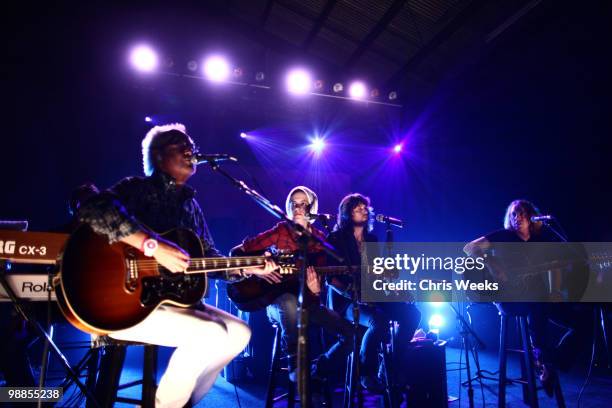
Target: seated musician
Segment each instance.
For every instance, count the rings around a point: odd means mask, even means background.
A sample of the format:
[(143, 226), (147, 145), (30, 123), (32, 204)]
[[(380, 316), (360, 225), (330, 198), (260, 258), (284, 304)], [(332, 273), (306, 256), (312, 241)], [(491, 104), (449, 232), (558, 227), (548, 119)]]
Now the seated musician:
[[(145, 177), (129, 177), (84, 203), (79, 211), (81, 221), (88, 224), (94, 231), (107, 237), (110, 243), (120, 241), (141, 250), (171, 272), (178, 273), (186, 270), (190, 258), (188, 253), (173, 243), (158, 237), (155, 232), (164, 232), (178, 227), (190, 229), (200, 238), (206, 256), (221, 257), (213, 242), (201, 209), (196, 200), (194, 189), (186, 184), (188, 180), (197, 170), (191, 159), (196, 149), (193, 141), (187, 134), (184, 126), (179, 123), (153, 127), (141, 142)], [(231, 315), (211, 306), (206, 305), (200, 310), (182, 308), (169, 305), (161, 305), (142, 322), (130, 328), (114, 332), (108, 336), (116, 339), (154, 344), (176, 348), (160, 381), (156, 393), (156, 407), (179, 407), (199, 401), (212, 386), (220, 370), (245, 348), (250, 338), (250, 330), (244, 322)], [(250, 269), (248, 273), (263, 274), (271, 272), (276, 266), (270, 260), (265, 267)], [(218, 277), (228, 280), (244, 279), (240, 272), (224, 272)]]
[[(395, 302), (380, 302), (378, 303), (359, 303), (359, 324), (368, 328), (362, 340), (360, 352), (360, 367), (361, 383), (363, 387), (372, 391), (382, 391), (382, 385), (378, 377), (378, 349), (382, 340), (387, 338), (389, 331), (389, 320), (396, 320), (399, 324), (398, 339), (399, 345), (409, 343), (420, 321), (420, 313), (414, 304)], [(360, 194), (350, 194), (343, 198), (339, 206), (337, 224), (334, 231), (328, 236), (328, 240), (351, 265), (360, 267), (362, 263), (368, 263), (365, 246), (365, 242), (378, 242), (377, 237), (371, 233), (373, 218), (370, 206), (370, 199)], [(347, 275), (330, 277), (327, 282), (333, 290), (328, 291), (328, 300), (333, 310), (352, 321), (353, 298), (354, 290), (360, 290), (353, 287), (353, 278)], [(401, 353), (401, 346), (397, 348)]]
[[(530, 297), (543, 300), (540, 302), (505, 302), (497, 304), (499, 309), (509, 314), (527, 314), (531, 339), (534, 349), (534, 358), (539, 377), (548, 395), (552, 397), (557, 365), (569, 369), (570, 359), (575, 358), (578, 338), (575, 334), (577, 325), (581, 326), (580, 331), (589, 331), (590, 324), (588, 318), (577, 318), (579, 311), (572, 303), (543, 303), (547, 301), (559, 302), (563, 300), (561, 291), (562, 283), (562, 275), (559, 269), (551, 269), (549, 278), (548, 274), (536, 274), (527, 278), (523, 285), (529, 287)], [(526, 200), (513, 200), (507, 208), (504, 219), (504, 228), (490, 233), (471, 242), (465, 246), (464, 251), (471, 256), (481, 256), (492, 248), (494, 243), (503, 242), (560, 242), (561, 238), (552, 229), (541, 222), (533, 222), (532, 217), (541, 215), (539, 209), (532, 203)], [(510, 275), (495, 259), (489, 259), (490, 271), (494, 279), (500, 282), (516, 281), (519, 277)], [(556, 350), (551, 346), (547, 326), (548, 319), (566, 331), (558, 345)], [(541, 262), (549, 260), (551, 253), (543, 253), (535, 248), (524, 247), (524, 251), (530, 251), (524, 257)], [(589, 312), (584, 316), (590, 316)]]
[[(319, 298), (321, 288), (320, 279), (312, 266), (307, 269), (307, 292), (304, 300), (305, 306), (308, 310), (309, 322), (323, 327), (328, 333), (340, 335), (339, 341), (335, 344), (324, 354), (319, 357), (315, 371), (315, 376), (324, 376), (329, 368), (329, 361), (337, 355), (345, 353), (350, 344), (347, 340), (350, 336), (352, 331), (351, 325), (337, 314), (321, 305)], [(297, 323), (297, 309), (298, 279), (293, 279), (294, 285), (287, 285), (287, 292), (280, 294), (267, 308), (267, 314), (270, 320), (280, 325), (282, 336), (282, 348), (290, 357), (289, 361), (290, 379), (295, 382), (296, 376), (296, 355), (298, 334)], [(236, 249), (247, 253), (260, 252), (274, 245), (278, 250), (294, 252), (299, 250), (298, 237), (285, 222), (280, 222), (272, 228), (252, 238), (248, 238)], [(318, 206), (318, 198), (312, 190), (302, 185), (291, 189), (286, 201), (286, 210), (287, 216), (319, 238), (324, 238), (324, 234), (310, 224), (314, 221), (308, 214), (316, 214)], [(326, 259), (319, 244), (309, 241), (308, 246), (309, 258), (314, 265), (322, 265)], [(281, 276), (277, 271), (268, 275), (256, 277), (274, 284), (282, 284)]]

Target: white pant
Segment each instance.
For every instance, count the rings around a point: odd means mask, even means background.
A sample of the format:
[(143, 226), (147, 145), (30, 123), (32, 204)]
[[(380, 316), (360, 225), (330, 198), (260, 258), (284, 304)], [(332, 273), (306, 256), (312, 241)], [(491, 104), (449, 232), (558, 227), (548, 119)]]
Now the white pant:
[(112, 333), (110, 337), (121, 340), (134, 341), (176, 348), (171, 357), (168, 366), (159, 383), (156, 395), (156, 407), (181, 407), (190, 400), (194, 404), (204, 397), (213, 384), (220, 370), (245, 348), (249, 341), (251, 333), (249, 327), (241, 320), (223, 311), (207, 305), (205, 311), (186, 309), (163, 304), (142, 322), (134, 327)]

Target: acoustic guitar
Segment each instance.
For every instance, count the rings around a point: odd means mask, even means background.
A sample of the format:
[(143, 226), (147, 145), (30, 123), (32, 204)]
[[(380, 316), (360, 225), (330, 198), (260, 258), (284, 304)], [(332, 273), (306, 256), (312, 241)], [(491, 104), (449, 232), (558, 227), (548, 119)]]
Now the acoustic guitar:
[[(129, 328), (141, 322), (153, 311), (162, 304), (170, 304), (186, 308), (200, 301), (207, 289), (207, 273), (261, 266), (265, 265), (266, 256), (248, 256), (228, 258), (216, 257), (203, 257), (203, 248), (198, 236), (189, 229), (175, 229), (159, 235), (185, 250), (191, 257), (187, 270), (183, 273), (172, 273), (156, 262), (154, 258), (145, 257), (139, 250), (121, 242), (109, 244), (107, 238), (94, 232), (88, 225), (81, 225), (69, 238), (60, 259), (60, 271), (54, 280), (54, 284), (59, 306), (69, 322), (83, 331), (102, 335)], [(281, 254), (273, 258), (282, 269), (291, 266), (293, 257)]]

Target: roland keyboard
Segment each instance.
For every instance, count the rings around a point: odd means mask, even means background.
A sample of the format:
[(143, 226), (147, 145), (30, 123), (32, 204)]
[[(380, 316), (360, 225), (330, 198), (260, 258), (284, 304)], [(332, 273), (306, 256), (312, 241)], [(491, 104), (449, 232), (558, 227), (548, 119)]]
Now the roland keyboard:
[[(48, 292), (51, 291), (51, 298), (54, 302), (56, 299), (55, 294), (53, 290), (53, 286), (48, 284), (48, 275), (43, 271), (36, 273), (14, 273), (8, 272), (6, 275), (7, 280), (17, 297), (23, 300), (30, 301), (46, 301), (48, 298)], [(11, 301), (1, 284), (0, 286), (0, 302), (4, 302)]]

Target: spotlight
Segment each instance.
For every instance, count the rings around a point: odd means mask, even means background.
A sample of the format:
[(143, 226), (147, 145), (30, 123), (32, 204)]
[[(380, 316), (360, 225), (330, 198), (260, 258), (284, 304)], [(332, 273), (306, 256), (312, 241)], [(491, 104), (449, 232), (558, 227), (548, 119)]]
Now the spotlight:
[(145, 118), (145, 122), (150, 123), (153, 121), (151, 117), (150, 116), (146, 116)]
[(319, 154), (322, 152), (325, 147), (325, 143), (324, 139), (317, 137), (316, 137), (312, 139), (311, 140), (310, 148), (314, 153)]
[(157, 54), (149, 46), (141, 45), (136, 47), (131, 51), (130, 58), (131, 64), (137, 69), (144, 72), (152, 72), (158, 67), (159, 61)]
[(371, 90), (370, 95), (371, 98), (376, 98), (380, 96), (380, 91), (376, 88), (375, 88)]
[(240, 135), (241, 138), (247, 138), (248, 136), (248, 134), (244, 132), (241, 132)]
[(257, 72), (255, 76), (255, 80), (258, 82), (261, 82), (265, 80), (265, 76), (264, 72)]
[(287, 76), (286, 82), (288, 91), (295, 94), (305, 94), (310, 92), (312, 85), (312, 81), (311, 76), (306, 70), (300, 69), (296, 69), (289, 72)]
[(233, 77), (236, 78), (241, 78), (243, 75), (243, 69), (239, 67), (235, 68), (234, 67), (233, 73)]
[(391, 100), (396, 100), (398, 96), (396, 91), (391, 91), (388, 96), (388, 99)]
[(219, 82), (226, 80), (229, 76), (230, 70), (228, 62), (223, 58), (219, 56), (213, 56), (206, 59), (204, 63), (204, 73), (207, 78), (212, 81)]
[(400, 144), (396, 144), (393, 149), (393, 151), (397, 154), (401, 153), (403, 146), (401, 143)]
[(444, 319), (442, 315), (438, 314), (433, 314), (430, 318), (428, 323), (430, 328), (438, 328), (438, 329), (444, 325)]
[(187, 69), (192, 72), (195, 72), (198, 68), (198, 64), (196, 61), (192, 60), (190, 60), (187, 64)]
[(322, 90), (324, 86), (324, 81), (319, 79), (314, 82), (314, 89), (318, 91)]
[(351, 98), (358, 99), (363, 99), (366, 95), (366, 87), (364, 83), (359, 81), (356, 81), (351, 84), (349, 88), (349, 94)]
[(339, 93), (343, 91), (344, 88), (342, 83), (335, 83), (333, 86), (333, 90), (335, 93)]

